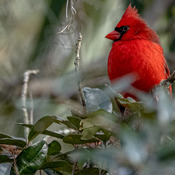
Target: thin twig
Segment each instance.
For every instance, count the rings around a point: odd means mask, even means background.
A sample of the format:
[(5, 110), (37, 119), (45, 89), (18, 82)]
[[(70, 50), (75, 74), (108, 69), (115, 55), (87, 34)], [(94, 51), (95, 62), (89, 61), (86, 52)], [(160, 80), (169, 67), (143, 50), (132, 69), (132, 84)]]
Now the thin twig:
[[(23, 81), (24, 85), (23, 83), (22, 93), (21, 98), (22, 96), (22, 109), (24, 117), (24, 123), (27, 124), (31, 124), (30, 122), (34, 119), (30, 119), (29, 116), (27, 108), (26, 100), (27, 98), (28, 85), (29, 79), (31, 74), (36, 74), (40, 71), (38, 70), (29, 70), (25, 72), (24, 75), (24, 79)], [(29, 131), (29, 128), (25, 128), (25, 135), (26, 139), (27, 139)]]
[(74, 175), (78, 162), (74, 162), (72, 173), (72, 175)]
[(162, 89), (165, 89), (166, 91), (166, 88), (169, 93), (171, 92), (168, 90), (170, 85), (174, 83), (175, 81), (175, 70), (167, 79), (163, 80), (158, 84), (160, 85), (155, 86), (152, 90), (152, 94), (153, 94), (156, 101), (159, 101), (158, 96), (157, 96), (159, 91)]
[(66, 18), (68, 18), (68, 12), (69, 4), (69, 0), (67, 0), (66, 5)]
[(16, 163), (16, 159), (14, 157), (13, 161), (14, 165), (13, 163), (14, 167), (14, 170), (16, 175), (20, 175), (19, 174)]
[(33, 112), (34, 112), (33, 99), (32, 92), (30, 92), (30, 111), (29, 120), (30, 124), (33, 124)]
[(77, 46), (76, 53), (76, 58), (74, 63), (75, 67), (75, 72), (77, 73), (78, 81), (78, 88), (80, 95), (80, 97), (84, 111), (85, 113), (86, 111), (86, 106), (84, 94), (82, 88), (82, 84), (80, 76), (80, 67), (79, 69), (80, 65), (80, 52), (82, 41), (82, 35), (80, 32), (79, 35)]
[(73, 0), (71, 0), (71, 9), (72, 15), (75, 15), (76, 13), (76, 11), (74, 7), (74, 3)]
[(59, 34), (63, 33), (66, 29), (69, 29), (72, 23), (72, 21), (70, 21), (70, 23), (65, 26), (61, 31), (57, 32)]
[[(76, 12), (76, 8), (75, 10), (74, 5), (76, 1), (71, 0), (67, 0), (66, 5), (66, 18), (67, 20), (68, 18), (69, 22), (61, 31), (57, 32), (59, 34), (63, 33), (66, 29), (68, 29), (68, 31), (71, 25), (74, 21)], [(70, 6), (72, 17), (72, 18), (73, 19), (69, 20), (70, 19), (69, 16), (68, 12), (69, 10), (69, 6)]]
[(160, 82), (159, 86), (163, 87), (167, 87), (174, 83), (175, 81), (175, 70), (168, 78)]

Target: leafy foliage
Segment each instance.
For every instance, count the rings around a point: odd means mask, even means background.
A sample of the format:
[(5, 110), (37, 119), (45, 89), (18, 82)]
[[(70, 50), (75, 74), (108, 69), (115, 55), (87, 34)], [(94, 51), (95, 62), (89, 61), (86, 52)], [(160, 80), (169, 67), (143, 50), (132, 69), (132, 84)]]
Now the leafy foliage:
[[(55, 116), (48, 116), (47, 114), (53, 113), (52, 108), (48, 111), (39, 105), (35, 106), (36, 110), (36, 116), (41, 113), (47, 115), (36, 121), (33, 125), (24, 123), (18, 123), (18, 125), (13, 125), (21, 131), (21, 126), (31, 129), (27, 141), (23, 138), (17, 138), (0, 132), (0, 175), (5, 175), (14, 174), (21, 175), (26, 174), (31, 175), (41, 171), (48, 175), (67, 175), (71, 174), (84, 175), (88, 174), (97, 175), (115, 174), (120, 175), (134, 175), (151, 174), (168, 175), (175, 174), (174, 166), (175, 158), (175, 119), (174, 100), (169, 98), (163, 91), (158, 94), (159, 102), (155, 102), (148, 94), (139, 96), (142, 102), (138, 102), (131, 98), (124, 98), (119, 94), (108, 92), (95, 88), (84, 87), (83, 90), (85, 96), (86, 108), (86, 113), (81, 113), (73, 107), (72, 117), (69, 113), (66, 119)], [(14, 100), (14, 96), (20, 96), (18, 87), (21, 87), (21, 76), (28, 66), (30, 68), (34, 67), (39, 68), (43, 74), (37, 79), (39, 87), (33, 81), (31, 87), (35, 87), (36, 93), (33, 100), (35, 105), (36, 96), (45, 96), (48, 101), (52, 103), (56, 99), (64, 102), (69, 98), (74, 101), (77, 88), (76, 81), (71, 81), (74, 76), (70, 70), (71, 76), (65, 76), (69, 70), (72, 63), (72, 54), (77, 37), (77, 33), (82, 27), (84, 42), (83, 49), (89, 51), (81, 53), (85, 61), (92, 57), (94, 61), (90, 66), (88, 63), (82, 76), (92, 87), (103, 87), (106, 82), (106, 72), (104, 71), (106, 66), (106, 60), (100, 59), (95, 63), (95, 59), (105, 57), (107, 45), (103, 42), (103, 37), (116, 21), (112, 16), (114, 15), (119, 16), (120, 10), (116, 8), (118, 1), (109, 1), (105, 0), (91, 1), (77, 1), (78, 4), (72, 4), (73, 1), (69, 1), (61, 0), (39, 1), (32, 0), (21, 3), (16, 1), (2, 2), (1, 14), (2, 19), (1, 24), (2, 31), (1, 44), (3, 49), (1, 54), (2, 58), (1, 64), (6, 62), (5, 68), (1, 68), (1, 105), (3, 118), (9, 113), (13, 118), (17, 118), (11, 114), (16, 110), (19, 99)], [(163, 22), (158, 22), (163, 26), (158, 31), (163, 37), (166, 45), (165, 52), (166, 56), (170, 57), (169, 61), (172, 63), (175, 47), (174, 27), (173, 23), (175, 15), (173, 2), (166, 12), (167, 17), (163, 16)], [(150, 7), (150, 1), (133, 0), (134, 4), (141, 11), (146, 11), (143, 6)], [(125, 79), (125, 83), (119, 83), (118, 91), (126, 88), (125, 85), (129, 88), (131, 83)], [(55, 34), (59, 37), (54, 41), (55, 33), (65, 28), (65, 24), (69, 30), (62, 34)], [(59, 49), (54, 54), (50, 46), (50, 43), (58, 44)], [(66, 8), (68, 17), (65, 21), (61, 19), (62, 10)], [(57, 132), (60, 126), (70, 132)], [(50, 129), (52, 124), (59, 126), (58, 129)], [(77, 16), (69, 15), (69, 10), (73, 13), (77, 12)], [(156, 22), (158, 18), (150, 18), (159, 28)], [(116, 105), (115, 100), (119, 106), (126, 109), (121, 111)], [(173, 64), (169, 64), (172, 71), (174, 69)], [(55, 29), (59, 24), (63, 24), (58, 29)], [(8, 126), (4, 125), (5, 128), (10, 128), (11, 122)], [(40, 93), (42, 85), (44, 93)], [(47, 73), (49, 79), (44, 79)], [(40, 135), (45, 136), (42, 140)], [(126, 7), (130, 1), (121, 3), (127, 3)], [(167, 50), (172, 51), (166, 54)], [(27, 6), (31, 7), (27, 11)], [(166, 21), (168, 17), (170, 22)], [(60, 105), (56, 103), (56, 107)], [(152, 15), (153, 10), (150, 10)], [(100, 84), (98, 81), (100, 77)], [(40, 113), (38, 107), (40, 107)]]
[[(102, 174), (119, 172), (116, 175), (142, 174), (146, 173), (151, 174), (156, 173), (160, 174), (169, 173), (169, 168), (171, 168), (175, 159), (175, 152), (174, 135), (175, 131), (174, 126), (175, 121), (174, 118), (173, 111), (166, 108), (172, 107), (167, 105), (165, 110), (167, 111), (166, 115), (163, 115), (157, 111), (165, 101), (170, 105), (172, 102), (163, 91), (159, 95), (160, 102), (158, 103), (153, 100), (148, 102), (137, 102), (130, 98), (125, 99), (121, 96), (117, 95), (117, 102), (126, 108), (124, 112), (128, 113), (126, 118), (124, 114), (120, 114), (113, 109), (112, 111), (108, 111), (108, 106), (106, 110), (95, 108), (100, 105), (102, 101), (98, 101), (91, 103), (93, 110), (79, 116), (68, 116), (66, 120), (60, 118), (55, 116), (46, 116), (40, 119), (33, 125), (19, 124), (21, 126), (30, 128), (29, 139), (29, 144), (27, 144), (23, 138), (17, 138), (1, 133), (0, 134), (0, 141), (2, 149), (0, 157), (0, 169), (4, 169), (3, 175), (5, 172), (5, 166), (12, 166), (10, 174), (17, 174), (21, 175), (26, 174), (32, 175), (38, 170), (43, 170), (47, 175), (62, 174), (90, 174), (95, 175), (100, 173)], [(66, 128), (73, 129), (73, 133), (59, 135), (57, 132), (46, 130), (52, 123), (65, 126)], [(53, 138), (57, 138), (60, 140), (54, 140), (49, 143), (42, 140), (33, 144), (30, 142), (40, 134), (45, 134)], [(17, 154), (17, 158), (12, 152), (4, 151), (3, 145), (12, 145), (19, 146), (23, 149)], [(88, 98), (96, 93), (95, 98), (104, 91), (95, 89), (88, 88), (86, 101), (89, 101), (95, 97)], [(66, 152), (61, 152), (65, 144), (73, 145), (74, 149)], [(109, 106), (109, 101), (108, 101), (105, 105)], [(6, 164), (11, 162), (14, 164)]]

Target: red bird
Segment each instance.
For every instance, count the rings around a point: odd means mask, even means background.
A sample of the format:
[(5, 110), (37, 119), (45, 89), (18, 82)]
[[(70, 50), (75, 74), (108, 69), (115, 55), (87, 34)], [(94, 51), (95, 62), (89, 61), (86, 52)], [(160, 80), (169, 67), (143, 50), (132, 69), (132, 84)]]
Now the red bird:
[[(159, 37), (154, 30), (151, 29), (146, 23), (139, 15), (135, 7), (132, 8), (131, 4), (130, 4), (123, 15), (121, 19), (113, 31), (105, 37), (109, 39), (114, 41), (108, 59), (108, 75), (111, 82), (128, 74), (132, 74), (136, 77), (136, 81), (131, 85), (140, 91), (149, 92), (154, 86), (159, 84), (162, 79), (166, 79), (170, 74), (169, 69), (165, 60), (163, 50), (161, 46)], [(125, 91), (124, 98), (129, 96), (135, 98), (136, 94), (132, 94)], [(171, 93), (171, 86), (170, 91)]]

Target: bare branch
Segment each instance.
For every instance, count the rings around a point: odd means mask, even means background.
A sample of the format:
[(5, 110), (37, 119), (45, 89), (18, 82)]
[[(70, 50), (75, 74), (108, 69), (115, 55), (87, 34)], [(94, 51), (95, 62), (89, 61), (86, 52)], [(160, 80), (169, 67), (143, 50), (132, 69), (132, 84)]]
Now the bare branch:
[(153, 94), (157, 102), (158, 101), (159, 101), (157, 94), (157, 92), (160, 92), (158, 91), (162, 89), (162, 88), (166, 90), (166, 88), (168, 93), (169, 91), (169, 86), (175, 82), (175, 71), (166, 79), (161, 81), (159, 85), (155, 86), (152, 90), (152, 94)]
[(72, 173), (72, 175), (74, 175), (78, 162), (74, 162)]
[(69, 0), (67, 0), (66, 5), (66, 18), (68, 18), (68, 12), (69, 4)]
[(64, 27), (61, 31), (57, 32), (59, 34), (63, 33), (66, 29), (69, 29), (72, 23), (72, 21)]
[(33, 101), (33, 96), (31, 91), (30, 93), (30, 111), (29, 120), (30, 124), (33, 124), (33, 114), (34, 110)]
[(59, 34), (63, 33), (66, 29), (70, 30), (69, 29), (74, 20), (74, 17), (76, 13), (76, 11), (74, 7), (75, 1), (71, 0), (67, 0), (66, 5), (66, 19), (69, 19), (68, 10), (69, 10), (69, 6), (70, 6), (72, 17), (72, 19), (68, 21), (70, 22), (60, 31), (57, 33)]
[(13, 161), (15, 173), (16, 175), (20, 175), (19, 174), (16, 163), (16, 158), (14, 158)]
[(160, 86), (167, 87), (174, 83), (175, 81), (175, 70), (168, 78), (162, 81), (161, 82), (159, 85)]
[(78, 43), (77, 43), (76, 58), (74, 63), (75, 67), (75, 70), (77, 74), (78, 80), (78, 88), (80, 95), (81, 100), (83, 108), (84, 108), (84, 113), (86, 110), (86, 106), (84, 94), (82, 88), (82, 84), (80, 76), (80, 68), (79, 70), (80, 64), (80, 52), (82, 40), (82, 35), (83, 34), (79, 33)]
[[(24, 83), (23, 85), (21, 99), (22, 97), (22, 109), (24, 116), (24, 123), (26, 124), (30, 124), (30, 120), (31, 121), (34, 119), (30, 119), (29, 116), (26, 103), (27, 96), (28, 86), (29, 79), (31, 74), (36, 74), (40, 71), (38, 70), (29, 70), (24, 73), (24, 78), (23, 83)], [(25, 134), (26, 140), (29, 132), (29, 128), (25, 128)]]

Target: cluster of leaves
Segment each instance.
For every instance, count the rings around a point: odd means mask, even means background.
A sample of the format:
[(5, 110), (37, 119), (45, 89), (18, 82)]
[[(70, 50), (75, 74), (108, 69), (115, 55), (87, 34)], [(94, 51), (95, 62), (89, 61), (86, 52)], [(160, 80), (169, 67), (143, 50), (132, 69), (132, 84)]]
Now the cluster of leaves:
[[(104, 92), (99, 89), (84, 88), (84, 91), (86, 103), (87, 113), (82, 115), (76, 114), (69, 116), (64, 120), (55, 116), (46, 116), (40, 119), (33, 125), (21, 123), (18, 125), (30, 128), (30, 130), (27, 141), (22, 138), (17, 138), (4, 134), (0, 133), (0, 175), (10, 175), (30, 175), (34, 174), (38, 171), (43, 171), (49, 175), (62, 175), (74, 174), (79, 175), (92, 174), (107, 174), (107, 173), (119, 175), (156, 174), (174, 174), (175, 150), (174, 136), (175, 132), (173, 113), (173, 102), (162, 92), (159, 97), (160, 102), (149, 101), (149, 104), (138, 102), (130, 98), (117, 97), (117, 102), (122, 106), (128, 109), (122, 113), (116, 108), (114, 109), (110, 99)], [(73, 130), (73, 133), (63, 134), (46, 129), (54, 123), (64, 125), (68, 128)], [(33, 144), (32, 141), (40, 134), (46, 135), (55, 138), (52, 142), (48, 143), (43, 139)], [(62, 143), (73, 145), (74, 150), (62, 152)]]

